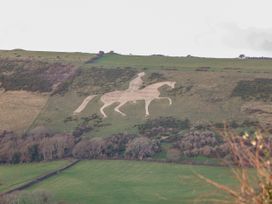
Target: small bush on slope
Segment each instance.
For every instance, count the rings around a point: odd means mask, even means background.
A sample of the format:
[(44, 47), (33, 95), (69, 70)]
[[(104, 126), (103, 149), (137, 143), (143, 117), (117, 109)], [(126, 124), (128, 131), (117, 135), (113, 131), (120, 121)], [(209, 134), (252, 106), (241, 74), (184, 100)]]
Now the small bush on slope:
[(232, 96), (238, 96), (246, 100), (255, 100), (268, 101), (272, 101), (272, 79), (267, 79), (263, 78), (261, 79), (256, 79), (252, 81), (246, 80), (240, 81), (235, 88), (232, 93)]

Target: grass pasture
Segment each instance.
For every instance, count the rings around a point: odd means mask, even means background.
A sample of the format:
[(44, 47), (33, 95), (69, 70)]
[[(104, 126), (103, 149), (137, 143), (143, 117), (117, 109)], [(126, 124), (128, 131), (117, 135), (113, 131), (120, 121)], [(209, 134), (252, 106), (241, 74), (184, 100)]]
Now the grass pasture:
[(171, 70), (176, 69), (180, 71), (193, 70), (201, 68), (205, 68), (211, 71), (227, 71), (258, 72), (272, 72), (272, 60), (251, 59), (247, 59), (243, 60), (236, 58), (214, 58), (192, 57), (180, 57), (158, 56), (145, 56), (127, 55), (111, 54), (107, 54), (101, 58), (94, 64), (106, 67), (123, 67), (144, 68), (154, 70)]
[(225, 195), (220, 193), (213, 187), (196, 177), (194, 171), (220, 182), (233, 186), (236, 184), (229, 169), (220, 167), (197, 166), (157, 163), (149, 162), (127, 161), (93, 161), (82, 161), (75, 166), (63, 172), (62, 173), (32, 187), (29, 191), (36, 190), (43, 190), (50, 191), (58, 201), (65, 201), (71, 204), (87, 204), (91, 203), (116, 204), (146, 204), (191, 203), (217, 203), (216, 199)]
[(47, 173), (63, 166), (69, 162), (65, 160), (61, 160), (59, 161), (47, 162), (35, 163), (27, 164), (7, 165), (1, 165), (0, 168), (0, 192), (3, 192), (15, 187), (21, 184), (37, 177), (43, 174)]
[[(240, 111), (245, 102), (238, 97), (231, 97), (232, 91), (240, 80), (253, 80), (257, 78), (267, 77), (267, 75), (262, 73), (255, 74), (249, 73), (221, 72), (171, 71), (159, 71), (168, 81), (176, 81), (177, 92), (171, 90), (166, 88), (161, 88), (161, 96), (168, 96), (172, 98), (173, 103), (170, 107), (167, 100), (156, 100), (151, 103), (150, 107), (150, 118), (156, 118), (162, 116), (172, 116), (181, 119), (187, 118), (193, 122), (203, 121), (206, 122), (221, 122), (229, 120), (243, 121), (248, 118), (248, 113)], [(79, 106), (86, 96), (80, 96), (75, 88), (61, 96), (57, 95), (50, 97), (46, 106), (33, 125), (43, 125), (51, 127), (57, 131), (71, 131), (76, 127), (78, 123), (74, 121), (72, 122), (64, 123), (65, 118), (72, 116), (73, 111)], [(140, 124), (146, 121), (143, 101), (139, 101), (135, 104), (130, 102), (126, 104), (120, 109), (128, 115), (124, 117), (114, 111), (115, 104), (105, 109), (109, 117), (103, 121), (108, 126), (96, 130), (95, 132), (91, 132), (89, 136), (105, 136), (109, 134), (126, 131), (131, 132), (135, 124)], [(77, 117), (85, 117), (95, 113), (101, 116), (99, 109), (102, 105), (100, 99), (101, 95), (97, 95)], [(178, 88), (191, 87), (189, 91), (183, 93), (178, 92)], [(147, 71), (146, 80), (153, 71)], [(121, 87), (117, 90), (123, 90), (127, 87)], [(90, 95), (96, 94), (90, 91)], [(81, 81), (78, 77), (77, 81)]]

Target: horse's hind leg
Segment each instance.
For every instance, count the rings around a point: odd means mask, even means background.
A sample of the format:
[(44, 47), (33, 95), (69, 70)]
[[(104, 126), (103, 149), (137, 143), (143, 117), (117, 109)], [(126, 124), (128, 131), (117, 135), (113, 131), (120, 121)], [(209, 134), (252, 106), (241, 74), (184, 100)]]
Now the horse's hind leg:
[(104, 109), (112, 104), (113, 103), (105, 103), (100, 109), (100, 111), (104, 118), (107, 118), (107, 116), (104, 111)]
[(125, 104), (126, 102), (127, 101), (123, 102), (121, 102), (117, 107), (116, 106), (114, 110), (124, 116), (126, 116), (126, 114), (122, 112), (121, 112), (119, 108)]
[(146, 116), (145, 114), (146, 117), (149, 116), (149, 106), (152, 100), (145, 100), (145, 108)]

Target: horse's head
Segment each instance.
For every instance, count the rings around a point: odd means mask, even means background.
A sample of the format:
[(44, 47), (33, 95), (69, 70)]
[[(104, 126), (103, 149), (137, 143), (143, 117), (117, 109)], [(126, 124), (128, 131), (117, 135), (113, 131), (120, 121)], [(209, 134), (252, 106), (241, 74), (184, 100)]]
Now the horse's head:
[(172, 82), (168, 82), (170, 83), (168, 84), (171, 88), (175, 88), (175, 86), (176, 82), (174, 81), (170, 81)]
[(138, 73), (138, 77), (143, 77), (145, 74), (145, 72), (140, 72), (142, 73)]

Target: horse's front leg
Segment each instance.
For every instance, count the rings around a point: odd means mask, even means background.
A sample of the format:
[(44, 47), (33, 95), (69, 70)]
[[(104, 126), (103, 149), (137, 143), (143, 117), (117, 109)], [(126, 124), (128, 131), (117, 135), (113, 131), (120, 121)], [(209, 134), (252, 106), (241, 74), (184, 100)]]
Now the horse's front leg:
[(107, 116), (104, 111), (104, 109), (112, 104), (113, 103), (105, 103), (100, 109), (100, 111), (104, 118), (107, 118)]
[(146, 117), (150, 115), (149, 112), (149, 106), (152, 100), (145, 100), (145, 108), (146, 116), (145, 114)]
[(119, 108), (124, 105), (127, 101), (123, 102), (121, 102), (117, 107), (116, 106), (114, 110), (124, 116), (126, 116), (126, 114), (122, 112), (121, 112)]

